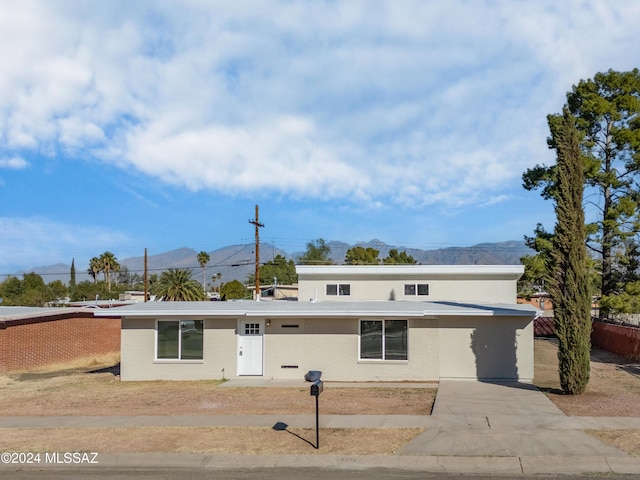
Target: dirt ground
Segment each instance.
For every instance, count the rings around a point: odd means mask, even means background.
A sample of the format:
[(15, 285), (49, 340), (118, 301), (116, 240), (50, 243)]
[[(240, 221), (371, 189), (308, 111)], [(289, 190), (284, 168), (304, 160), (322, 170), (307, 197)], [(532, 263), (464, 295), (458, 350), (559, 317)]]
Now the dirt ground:
[[(111, 373), (87, 373), (82, 367), (69, 370), (9, 375), (0, 378), (0, 411), (3, 416), (18, 415), (182, 415), (311, 414), (315, 412), (315, 403), (307, 387), (272, 388), (220, 387), (220, 381), (182, 381), (122, 382)], [(429, 415), (437, 390), (429, 388), (414, 388), (408, 383), (406, 388), (332, 388), (326, 384), (322, 397), (322, 412), (327, 415), (371, 414)]]
[(315, 429), (289, 428), (280, 432), (270, 428), (248, 427), (124, 427), (116, 428), (17, 429), (0, 436), (0, 451), (21, 452), (46, 452), (85, 451), (101, 453), (136, 453), (153, 452), (196, 453), (291, 454), (339, 454), (344, 455), (391, 454), (424, 430), (415, 428), (395, 429), (320, 429), (320, 449), (315, 449), (316, 435)]
[(534, 382), (565, 414), (575, 416), (629, 416), (640, 417), (640, 365), (632, 363), (623, 357), (596, 348), (592, 348), (591, 361), (591, 372), (590, 379), (586, 392), (581, 395), (563, 395), (560, 389), (557, 358), (557, 340), (535, 339), (535, 375)]
[[(89, 363), (60, 366), (53, 369), (0, 376), (0, 415), (183, 415), (278, 414), (314, 414), (315, 405), (307, 388), (227, 388), (214, 381), (184, 382), (121, 382), (110, 367), (114, 364), (94, 361)], [(322, 429), (321, 434), (321, 450), (314, 449), (315, 430), (291, 428), (281, 432), (270, 428), (197, 427), (123, 427), (108, 428), (5, 429), (0, 436), (0, 451), (93, 451), (105, 453), (130, 452), (177, 452), (283, 454), (391, 454), (422, 431), (418, 429)], [(640, 416), (640, 366), (631, 364), (623, 358), (597, 349), (592, 351), (591, 378), (587, 392), (580, 396), (562, 395), (557, 370), (557, 346), (553, 340), (535, 340), (535, 382), (565, 414), (580, 416)], [(322, 395), (322, 412), (326, 414), (390, 414), (429, 415), (435, 396), (435, 389), (413, 388), (408, 383), (406, 388), (326, 388)], [(592, 435), (628, 453), (640, 456), (640, 431), (590, 431)]]
[[(0, 415), (170, 415), (315, 414), (315, 402), (307, 387), (273, 388), (223, 387), (216, 381), (152, 382), (120, 382), (110, 365), (90, 360), (89, 365), (77, 364), (37, 371), (0, 376)], [(391, 454), (422, 431), (418, 429), (321, 429), (321, 450), (315, 450), (315, 429), (288, 428), (282, 432), (269, 428), (198, 427), (125, 427), (110, 428), (5, 429), (0, 436), (0, 451), (92, 451), (102, 453), (163, 452), (282, 454)], [(322, 414), (388, 414), (429, 415), (435, 398), (436, 389), (414, 388), (409, 382), (406, 388), (327, 388), (327, 383), (321, 398)]]
[[(557, 340), (535, 339), (535, 374), (534, 383), (545, 392), (550, 400), (560, 408), (565, 414), (575, 416), (632, 417), (640, 417), (640, 365), (631, 362), (625, 358), (594, 347), (591, 354), (591, 371), (589, 384), (585, 393), (579, 396), (565, 395), (561, 393), (557, 367)], [(622, 431), (587, 431), (592, 435), (606, 443), (635, 456), (640, 456), (640, 431), (628, 430)]]

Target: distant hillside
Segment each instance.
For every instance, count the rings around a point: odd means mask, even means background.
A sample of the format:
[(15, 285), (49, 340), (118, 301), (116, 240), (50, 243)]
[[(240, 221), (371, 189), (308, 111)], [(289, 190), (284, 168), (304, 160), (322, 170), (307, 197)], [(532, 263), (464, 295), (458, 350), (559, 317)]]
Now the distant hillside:
[[(371, 247), (380, 251), (380, 258), (386, 257), (390, 249), (404, 250), (416, 259), (419, 264), (432, 265), (512, 265), (520, 263), (520, 257), (534, 253), (521, 241), (511, 241), (495, 243), (484, 243), (468, 247), (453, 247), (431, 250), (416, 249), (390, 245), (378, 240), (374, 239), (368, 242), (362, 242), (352, 245), (338, 241), (326, 242), (331, 249), (330, 257), (337, 264), (343, 264), (347, 250), (353, 246)], [(219, 281), (226, 282), (236, 279), (243, 282), (255, 269), (254, 243), (228, 246), (209, 252), (210, 260), (205, 270), (206, 283), (218, 284), (217, 273), (222, 274)], [(169, 268), (191, 268), (197, 280), (202, 281), (202, 272), (197, 260), (197, 252), (193, 249), (185, 247), (148, 256), (148, 274), (158, 274)], [(70, 264), (56, 264), (49, 266), (35, 267), (24, 272), (35, 272), (42, 275), (46, 284), (57, 279), (68, 285), (70, 277)], [(288, 253), (268, 243), (260, 244), (261, 263), (267, 262), (278, 255), (295, 260), (305, 252)], [(127, 267), (131, 273), (143, 274), (144, 270), (144, 256), (119, 259), (120, 264)], [(76, 264), (76, 278), (78, 282), (91, 279), (86, 272), (87, 266)], [(272, 279), (264, 279), (262, 283), (269, 283)], [(13, 275), (21, 276), (23, 272), (18, 272)], [(216, 280), (212, 281), (212, 276), (216, 276)]]
[[(343, 264), (347, 250), (354, 246), (371, 247), (380, 251), (380, 258), (387, 257), (390, 249), (403, 250), (415, 258), (418, 264), (431, 265), (515, 265), (520, 264), (520, 257), (535, 253), (521, 241), (513, 241), (494, 243), (485, 243), (467, 247), (453, 247), (431, 250), (426, 250), (389, 245), (379, 240), (375, 239), (368, 242), (362, 242), (351, 245), (343, 242), (335, 241), (327, 242), (331, 250), (331, 259), (337, 264)], [(292, 257), (297, 258), (305, 252), (295, 252)]]

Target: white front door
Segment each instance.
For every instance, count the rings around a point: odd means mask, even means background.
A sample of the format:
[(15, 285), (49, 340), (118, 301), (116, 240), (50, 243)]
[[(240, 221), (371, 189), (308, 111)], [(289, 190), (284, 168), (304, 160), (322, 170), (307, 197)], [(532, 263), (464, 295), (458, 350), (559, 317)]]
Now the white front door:
[(238, 354), (237, 373), (239, 376), (244, 375), (255, 375), (259, 376), (263, 375), (263, 344), (264, 320), (242, 320), (239, 322), (238, 341)]

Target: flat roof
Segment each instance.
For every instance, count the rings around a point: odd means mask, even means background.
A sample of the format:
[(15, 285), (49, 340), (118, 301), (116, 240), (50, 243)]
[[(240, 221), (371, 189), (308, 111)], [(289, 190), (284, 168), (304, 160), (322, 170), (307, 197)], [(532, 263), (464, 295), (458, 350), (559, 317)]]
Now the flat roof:
[(524, 273), (524, 265), (296, 265), (296, 272), (300, 275), (510, 275), (519, 276)]
[(147, 302), (106, 310), (97, 309), (93, 312), (96, 317), (107, 316), (138, 317), (174, 317), (178, 316), (229, 317), (361, 317), (367, 316), (380, 317), (428, 317), (455, 316), (518, 316), (533, 317), (538, 310), (527, 304), (485, 304), (446, 302), (386, 301), (321, 302), (279, 301), (228, 301), (226, 302)]
[(28, 318), (37, 318), (45, 316), (50, 316), (54, 315), (90, 311), (85, 308), (55, 307), (36, 307), (14, 306), (0, 306), (0, 321), (18, 320)]

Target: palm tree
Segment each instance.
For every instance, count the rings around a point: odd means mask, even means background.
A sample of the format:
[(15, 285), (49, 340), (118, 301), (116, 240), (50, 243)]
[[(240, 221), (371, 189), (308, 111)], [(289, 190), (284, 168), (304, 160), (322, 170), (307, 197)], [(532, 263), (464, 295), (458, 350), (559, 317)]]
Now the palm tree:
[[(211, 279), (214, 284), (213, 291), (214, 293), (215, 291), (215, 283), (219, 281), (222, 277), (222, 273), (218, 272), (217, 274), (212, 276)], [(220, 295), (220, 284), (218, 287), (218, 292)]]
[(170, 268), (166, 271), (161, 273), (156, 290), (156, 295), (163, 298), (166, 301), (197, 301), (204, 300), (204, 294), (201, 289), (198, 281), (192, 279), (192, 272), (190, 269), (176, 268)]
[(207, 263), (210, 261), (210, 257), (208, 253), (204, 251), (202, 251), (197, 255), (197, 259), (202, 269), (203, 280), (202, 284), (203, 292), (207, 293), (206, 292), (206, 291), (205, 268)]
[(106, 250), (99, 258), (101, 265), (101, 267), (105, 277), (105, 281), (107, 282), (109, 293), (111, 290), (111, 272), (116, 272), (120, 270), (120, 265), (117, 260), (114, 254)]
[(94, 284), (97, 283), (97, 276), (100, 271), (102, 271), (101, 262), (99, 258), (98, 257), (94, 257), (90, 259), (89, 263), (89, 267), (87, 271), (89, 275), (93, 278), (94, 282)]

